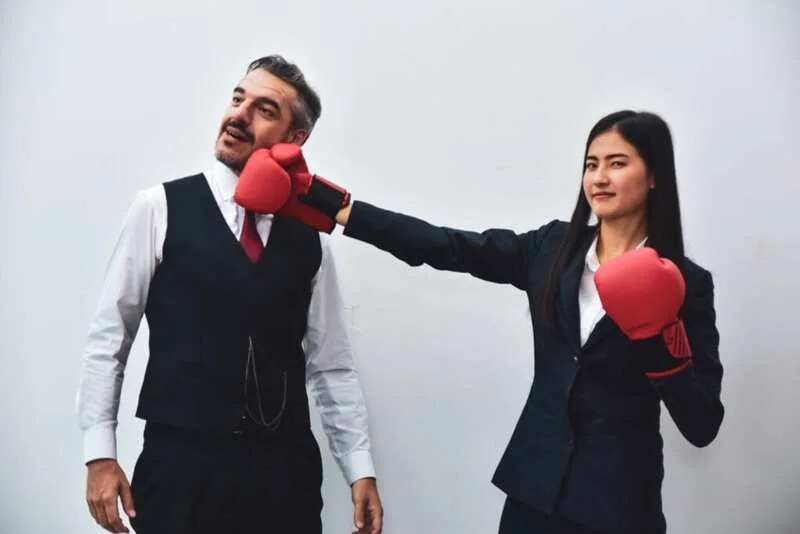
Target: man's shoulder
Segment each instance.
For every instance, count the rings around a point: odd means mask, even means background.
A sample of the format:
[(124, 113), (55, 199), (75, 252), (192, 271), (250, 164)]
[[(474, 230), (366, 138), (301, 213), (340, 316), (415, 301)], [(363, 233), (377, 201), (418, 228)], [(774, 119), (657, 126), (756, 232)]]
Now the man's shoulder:
[(154, 207), (160, 204), (164, 201), (164, 183), (157, 183), (141, 188), (135, 191), (132, 203), (132, 208), (143, 207)]
[(189, 186), (205, 181), (207, 181), (206, 176), (203, 172), (198, 172), (198, 173), (170, 179), (164, 181), (153, 187), (161, 187), (165, 188)]
[(172, 191), (196, 187), (206, 181), (205, 175), (201, 172), (177, 178), (169, 179), (139, 189), (135, 192), (131, 207), (132, 212), (140, 212), (143, 210), (162, 211), (166, 207), (168, 191)]
[(135, 199), (156, 199), (164, 195), (165, 189), (173, 187), (180, 187), (184, 185), (195, 183), (201, 180), (205, 180), (205, 175), (202, 172), (184, 176), (177, 178), (168, 179), (137, 189), (134, 194)]

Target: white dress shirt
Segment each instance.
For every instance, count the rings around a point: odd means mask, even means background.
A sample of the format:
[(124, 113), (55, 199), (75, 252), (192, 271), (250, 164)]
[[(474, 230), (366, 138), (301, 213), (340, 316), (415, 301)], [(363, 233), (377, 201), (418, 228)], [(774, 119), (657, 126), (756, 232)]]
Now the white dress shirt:
[[(82, 370), (77, 399), (79, 425), (83, 433), (85, 462), (100, 458), (116, 458), (116, 427), (122, 381), (129, 352), (144, 313), (151, 279), (162, 258), (167, 226), (167, 201), (162, 184), (138, 192), (128, 212), (105, 274), (99, 305), (90, 326), (82, 362)], [(322, 424), (332, 453), (349, 485), (361, 478), (375, 476), (370, 450), (366, 409), (353, 361), (343, 313), (343, 305), (327, 234), (320, 234), (322, 254), (320, 268), (313, 279), (307, 330), (303, 342), (306, 359), (307, 388), (320, 413)], [(244, 218), (244, 209), (232, 200), (238, 176), (218, 161), (211, 171), (205, 174), (220, 210), (231, 231), (239, 239)], [(263, 244), (267, 242), (272, 223), (271, 215), (256, 215), (256, 225)]]
[[(581, 345), (584, 345), (595, 327), (605, 314), (594, 280), (594, 274), (599, 269), (600, 264), (596, 249), (597, 243), (597, 235), (594, 239), (585, 256), (585, 264), (580, 283), (579, 292), (579, 304)], [(645, 237), (635, 248), (639, 248), (645, 245), (647, 237)]]

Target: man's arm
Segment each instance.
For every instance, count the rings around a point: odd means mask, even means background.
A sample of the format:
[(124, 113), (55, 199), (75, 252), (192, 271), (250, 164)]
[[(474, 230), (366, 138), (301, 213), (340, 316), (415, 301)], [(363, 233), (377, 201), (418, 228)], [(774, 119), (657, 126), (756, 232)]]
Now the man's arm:
[(111, 532), (127, 532), (117, 512), (117, 497), (121, 496), (127, 515), (133, 514), (133, 504), (127, 479), (117, 463), (116, 435), (117, 415), (124, 372), (130, 349), (139, 327), (146, 303), (150, 281), (160, 257), (166, 222), (166, 202), (163, 187), (157, 186), (138, 193), (125, 218), (120, 235), (107, 266), (98, 306), (91, 322), (83, 356), (77, 402), (79, 426), (83, 433), (83, 458), (88, 467), (87, 482), (87, 500), (91, 513), (98, 523)]
[(374, 482), (375, 472), (371, 455), (367, 412), (352, 356), (352, 352), (343, 312), (343, 304), (333, 259), (326, 235), (320, 235), (322, 250), (322, 260), (319, 270), (312, 283), (312, 296), (309, 310), (308, 329), (304, 340), (307, 364), (307, 381), (312, 398), (320, 413), (322, 423), (331, 451), (348, 483), (352, 486), (356, 526), (361, 530), (366, 511), (372, 519), (371, 529), (364, 532), (380, 532), (382, 523), (382, 509)]

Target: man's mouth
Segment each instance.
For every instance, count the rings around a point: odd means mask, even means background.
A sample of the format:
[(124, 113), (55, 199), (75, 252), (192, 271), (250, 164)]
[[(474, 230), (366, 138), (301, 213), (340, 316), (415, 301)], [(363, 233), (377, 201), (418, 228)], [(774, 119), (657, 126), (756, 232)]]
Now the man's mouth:
[(240, 129), (236, 127), (228, 125), (224, 129), (224, 133), (233, 138), (239, 141), (244, 142), (251, 142), (251, 137), (247, 133)]

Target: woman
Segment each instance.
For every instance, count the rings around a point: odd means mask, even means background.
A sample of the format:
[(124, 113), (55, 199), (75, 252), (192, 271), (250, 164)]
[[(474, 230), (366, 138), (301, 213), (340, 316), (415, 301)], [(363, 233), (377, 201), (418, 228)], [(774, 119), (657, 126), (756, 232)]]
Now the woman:
[[(689, 442), (701, 448), (714, 440), (724, 415), (720, 392), (721, 374), (711, 274), (685, 257), (671, 136), (667, 124), (655, 114), (623, 111), (604, 117), (592, 129), (586, 142), (582, 187), (570, 223), (556, 221), (524, 234), (495, 229), (478, 233), (433, 226), (421, 220), (357, 202), (338, 211), (316, 197), (302, 158), (275, 157), (307, 195), (298, 197), (304, 206), (286, 207), (277, 213), (301, 219), (311, 203), (346, 227), (343, 233), (389, 252), (412, 266), (426, 264), (441, 270), (464, 272), (488, 281), (511, 284), (528, 293), (534, 332), (535, 372), (532, 389), (492, 482), (508, 495), (500, 522), (500, 533), (664, 533), (666, 528), (661, 499), (663, 471), (662, 441), (659, 429), (660, 402), (664, 403), (677, 427)], [(592, 212), (598, 224), (589, 225)]]

